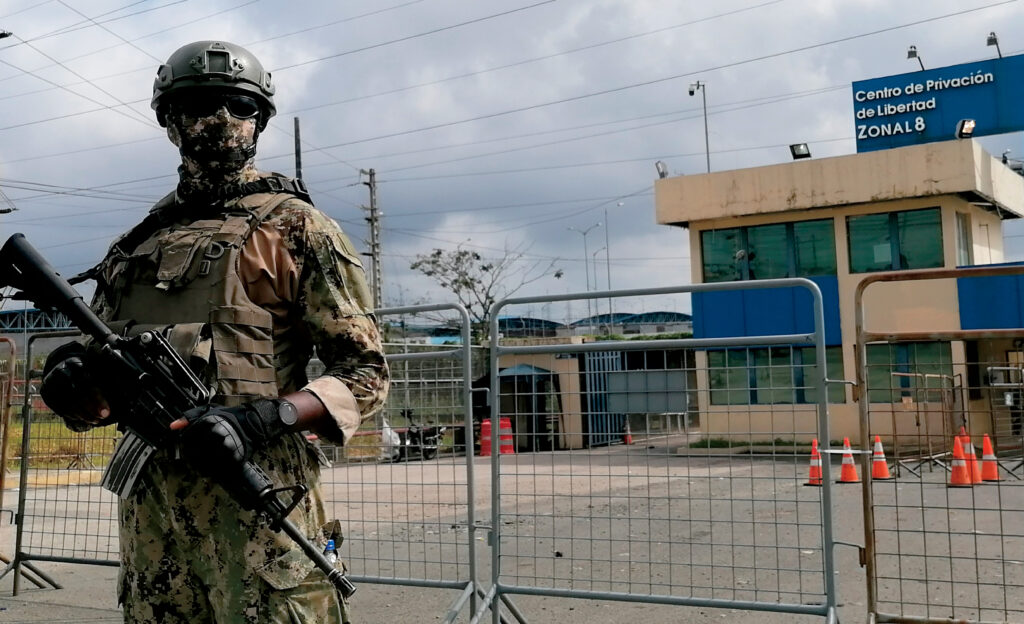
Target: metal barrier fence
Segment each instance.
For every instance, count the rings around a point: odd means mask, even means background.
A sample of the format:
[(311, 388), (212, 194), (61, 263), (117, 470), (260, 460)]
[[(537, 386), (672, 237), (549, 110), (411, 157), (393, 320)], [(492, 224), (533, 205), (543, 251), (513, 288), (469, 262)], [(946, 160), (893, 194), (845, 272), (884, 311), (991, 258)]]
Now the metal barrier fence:
[[(523, 595), (769, 611), (821, 616), (836, 622), (830, 465), (822, 461), (821, 487), (804, 487), (811, 439), (818, 439), (827, 458), (830, 444), (822, 298), (818, 288), (808, 279), (788, 279), (666, 288), (509, 299), (491, 307), (491, 392), (490, 443), (492, 450), (492, 584), (486, 600), (503, 602), (523, 621), (508, 597)], [(814, 332), (803, 334), (731, 338), (513, 345), (499, 336), (497, 319), (506, 306), (735, 289), (805, 288), (813, 302)], [(695, 392), (705, 437), (688, 433), (686, 417)], [(767, 364), (754, 373), (750, 362), (763, 356)], [(485, 602), (472, 621), (484, 618)]]
[[(472, 453), (464, 453), (474, 442), (471, 396), (472, 362), (468, 315), (461, 306), (435, 305), (379, 310), (380, 317), (438, 311), (454, 312), (461, 326), (460, 345), (420, 348), (392, 344), (387, 359), (396, 375), (385, 418), (358, 433), (344, 451), (326, 444), (322, 447), (333, 461), (321, 474), (328, 512), (343, 521), (346, 533), (341, 549), (356, 582), (454, 589), (460, 593), (447, 614), (450, 622), (467, 603), (475, 611), (480, 590), (476, 582), (476, 529), (472, 492), (473, 474)], [(21, 438), (13, 462), (20, 472), (15, 555), (1, 575), (14, 571), (14, 594), (19, 592), (22, 573), (33, 583), (41, 585), (28, 569), (56, 588), (59, 584), (39, 571), (31, 562), (55, 562), (118, 566), (117, 498), (98, 484), (119, 434), (114, 426), (73, 433), (41, 403), (35, 389), (41, 371), (30, 371), (23, 396)], [(381, 438), (384, 422), (400, 441), (409, 442), (409, 428), (429, 425), (444, 429), (436, 449), (424, 451), (424, 444), (384, 444)], [(34, 343), (39, 339), (78, 337), (78, 331), (37, 334), (28, 339), (27, 361), (31, 362)]]
[(445, 622), (453, 622), (466, 605), (474, 612), (482, 591), (477, 583), (477, 526), (473, 496), (474, 480), (473, 454), (464, 451), (473, 447), (471, 387), (472, 379), (472, 348), (470, 344), (470, 320), (465, 309), (457, 305), (428, 305), (377, 310), (379, 318), (431, 312), (455, 312), (460, 323), (460, 344), (449, 347), (390, 346), (387, 358), (393, 377), (388, 404), (375, 429), (360, 432), (339, 455), (332, 468), (323, 472), (323, 483), (329, 509), (344, 522), (346, 532), (343, 552), (355, 582), (360, 582), (455, 590), (458, 594), (446, 613)]
[[(1021, 431), (1024, 328), (901, 332), (866, 328), (865, 290), (876, 283), (1010, 275), (1024, 273), (1024, 267), (948, 269), (879, 274), (863, 279), (856, 292), (857, 368), (861, 422), (864, 519), (869, 622), (1003, 622), (1024, 620), (1024, 449)], [(891, 471), (870, 469), (875, 437), (894, 460)]]
[[(59, 584), (31, 563), (47, 561), (117, 566), (117, 506), (115, 496), (98, 486), (102, 470), (113, 449), (118, 435), (114, 426), (99, 428), (86, 433), (72, 432), (42, 404), (34, 390), (42, 371), (31, 370), (34, 344), (42, 338), (71, 338), (81, 335), (76, 330), (32, 335), (27, 339), (21, 415), (22, 423), (20, 444), (14, 461), (19, 471), (19, 493), (15, 520), (17, 525), (14, 557), (0, 577), (13, 570), (15, 596), (19, 591), (24, 567), (56, 589)], [(31, 581), (40, 586), (31, 574), (24, 574)]]

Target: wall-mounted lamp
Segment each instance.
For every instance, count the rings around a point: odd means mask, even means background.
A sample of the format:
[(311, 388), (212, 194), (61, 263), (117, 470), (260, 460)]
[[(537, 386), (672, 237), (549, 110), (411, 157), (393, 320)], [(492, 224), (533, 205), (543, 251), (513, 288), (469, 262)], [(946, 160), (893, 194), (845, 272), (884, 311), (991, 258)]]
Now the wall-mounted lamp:
[(994, 46), (996, 47), (999, 58), (1003, 58), (999, 44), (997, 36), (995, 32), (990, 32), (987, 38), (987, 46)]
[(973, 136), (976, 126), (976, 121), (973, 119), (963, 119), (958, 122), (956, 127), (955, 138), (962, 139), (970, 138)]
[(663, 161), (657, 160), (655, 166), (659, 179), (665, 179), (668, 175), (668, 170), (666, 165)]
[(922, 59), (918, 54), (917, 49), (915, 45), (910, 45), (907, 52), (907, 59), (917, 59), (920, 65), (921, 71), (925, 70)]
[(805, 159), (812, 157), (807, 143), (791, 144), (789, 147), (793, 160)]

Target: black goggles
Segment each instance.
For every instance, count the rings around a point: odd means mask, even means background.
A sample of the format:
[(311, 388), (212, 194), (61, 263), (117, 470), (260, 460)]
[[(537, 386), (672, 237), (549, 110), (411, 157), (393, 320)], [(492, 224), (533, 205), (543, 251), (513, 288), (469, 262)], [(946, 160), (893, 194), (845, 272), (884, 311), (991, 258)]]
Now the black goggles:
[(191, 118), (206, 117), (216, 115), (222, 107), (226, 108), (229, 114), (238, 119), (249, 119), (257, 116), (260, 112), (260, 106), (256, 99), (243, 95), (221, 95), (214, 97), (197, 97), (193, 99), (183, 99), (171, 103), (171, 110)]

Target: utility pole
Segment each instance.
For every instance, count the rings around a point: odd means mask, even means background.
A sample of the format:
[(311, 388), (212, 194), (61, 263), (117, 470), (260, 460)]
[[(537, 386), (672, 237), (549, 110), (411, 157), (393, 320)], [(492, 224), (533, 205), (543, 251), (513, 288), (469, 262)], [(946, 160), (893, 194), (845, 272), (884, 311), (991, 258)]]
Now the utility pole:
[(381, 261), (380, 232), (380, 222), (381, 214), (377, 205), (376, 180), (375, 169), (360, 170), (360, 173), (368, 176), (368, 181), (362, 182), (369, 187), (370, 202), (368, 207), (369, 215), (366, 219), (370, 228), (369, 254), (371, 258), (371, 285), (373, 297), (373, 304), (375, 309), (380, 308), (382, 304)]
[(301, 153), (300, 122), (298, 117), (294, 117), (294, 132), (295, 166), (295, 178), (302, 180), (302, 170)]

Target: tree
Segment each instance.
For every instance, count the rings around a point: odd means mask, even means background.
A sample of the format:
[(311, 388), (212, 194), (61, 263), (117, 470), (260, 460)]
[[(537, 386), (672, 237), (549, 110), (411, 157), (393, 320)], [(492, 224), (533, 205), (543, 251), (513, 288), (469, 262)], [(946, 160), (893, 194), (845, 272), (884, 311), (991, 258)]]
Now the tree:
[(487, 259), (477, 252), (460, 245), (454, 249), (448, 250), (436, 248), (426, 255), (418, 255), (410, 267), (428, 277), (453, 294), (469, 313), (476, 338), (485, 337), (489, 329), (491, 306), (497, 301), (508, 297), (527, 285), (549, 275), (560, 279), (564, 273), (555, 267), (556, 260), (539, 260), (533, 261), (526, 259), (527, 248), (521, 246), (513, 249), (506, 248), (503, 256), (497, 259)]

